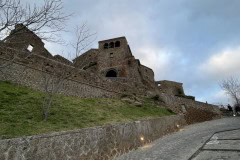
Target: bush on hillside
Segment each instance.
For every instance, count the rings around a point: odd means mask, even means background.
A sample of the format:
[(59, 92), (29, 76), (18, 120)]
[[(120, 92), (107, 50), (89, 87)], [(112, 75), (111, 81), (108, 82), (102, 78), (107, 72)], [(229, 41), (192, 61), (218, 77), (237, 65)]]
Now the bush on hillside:
[(214, 119), (218, 117), (218, 114), (217, 114), (213, 112), (197, 108), (191, 108), (193, 107), (189, 108), (188, 107), (187, 111), (185, 115), (185, 119), (188, 125), (189, 124), (198, 123), (200, 122), (209, 121)]

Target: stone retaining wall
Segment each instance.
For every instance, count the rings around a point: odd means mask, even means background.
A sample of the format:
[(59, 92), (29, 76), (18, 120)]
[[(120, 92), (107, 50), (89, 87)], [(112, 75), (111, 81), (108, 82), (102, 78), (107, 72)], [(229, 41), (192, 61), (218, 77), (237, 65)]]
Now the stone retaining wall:
[(32, 160), (65, 160), (69, 159), (74, 160), (90, 160), (96, 159), (100, 160), (105, 159), (113, 159), (113, 158), (152, 141), (166, 134), (174, 131), (178, 129), (177, 125), (184, 126), (185, 122), (183, 115), (177, 115), (175, 116), (170, 116), (147, 120), (136, 121), (130, 123), (110, 125), (101, 126), (93, 128), (88, 128), (71, 131), (49, 134), (16, 138), (10, 139), (0, 140), (0, 160), (23, 160), (27, 159)]

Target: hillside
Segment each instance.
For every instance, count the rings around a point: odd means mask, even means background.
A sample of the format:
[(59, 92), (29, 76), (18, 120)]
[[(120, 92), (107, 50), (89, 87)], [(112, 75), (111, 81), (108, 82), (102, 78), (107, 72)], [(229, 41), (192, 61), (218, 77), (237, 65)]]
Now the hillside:
[(118, 99), (96, 98), (85, 98), (85, 99), (74, 97), (69, 97), (58, 95), (53, 102), (53, 106), (50, 110), (50, 116), (48, 121), (43, 121), (42, 118), (42, 110), (41, 110), (44, 93), (4, 81), (0, 81), (0, 139), (4, 138), (37, 134), (46, 133), (57, 131), (70, 130), (78, 128), (83, 128), (112, 123), (127, 122), (142, 119), (164, 116), (173, 114), (166, 109), (157, 107), (148, 99), (143, 103), (142, 107), (138, 107), (133, 104)]

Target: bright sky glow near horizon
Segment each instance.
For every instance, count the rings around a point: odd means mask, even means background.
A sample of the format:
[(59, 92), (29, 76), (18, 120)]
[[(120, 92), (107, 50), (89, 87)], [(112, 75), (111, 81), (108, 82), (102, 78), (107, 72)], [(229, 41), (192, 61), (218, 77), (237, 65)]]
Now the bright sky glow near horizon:
[[(75, 25), (87, 22), (90, 30), (97, 33), (97, 39), (93, 44), (92, 48), (97, 48), (98, 41), (122, 36), (126, 37), (133, 53), (136, 58), (140, 59), (141, 63), (153, 69), (155, 73), (155, 80), (170, 80), (184, 83), (185, 94), (195, 96), (197, 100), (212, 103), (229, 103), (229, 99), (219, 87), (219, 82), (223, 79), (230, 76), (240, 76), (240, 0), (179, 0), (175, 1), (163, 0), (73, 0), (63, 0), (64, 6), (64, 12), (74, 14), (67, 23), (67, 28), (74, 28)], [(67, 51), (65, 47), (52, 43), (46, 43), (46, 48), (53, 54), (61, 54), (63, 50)], [(69, 33), (63, 33), (62, 37), (66, 40), (71, 41), (73, 35)], [(37, 3), (40, 1), (33, 0)], [(24, 0), (29, 2), (31, 0)]]

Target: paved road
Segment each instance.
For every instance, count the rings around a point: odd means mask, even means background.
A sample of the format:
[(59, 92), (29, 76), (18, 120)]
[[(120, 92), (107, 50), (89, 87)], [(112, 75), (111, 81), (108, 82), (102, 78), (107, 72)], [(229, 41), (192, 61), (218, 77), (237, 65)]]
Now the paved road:
[(150, 144), (117, 158), (117, 160), (240, 160), (240, 117), (232, 117), (230, 118), (225, 118), (217, 120), (205, 122), (197, 124), (187, 126), (179, 131), (170, 135), (165, 136), (157, 140)]

